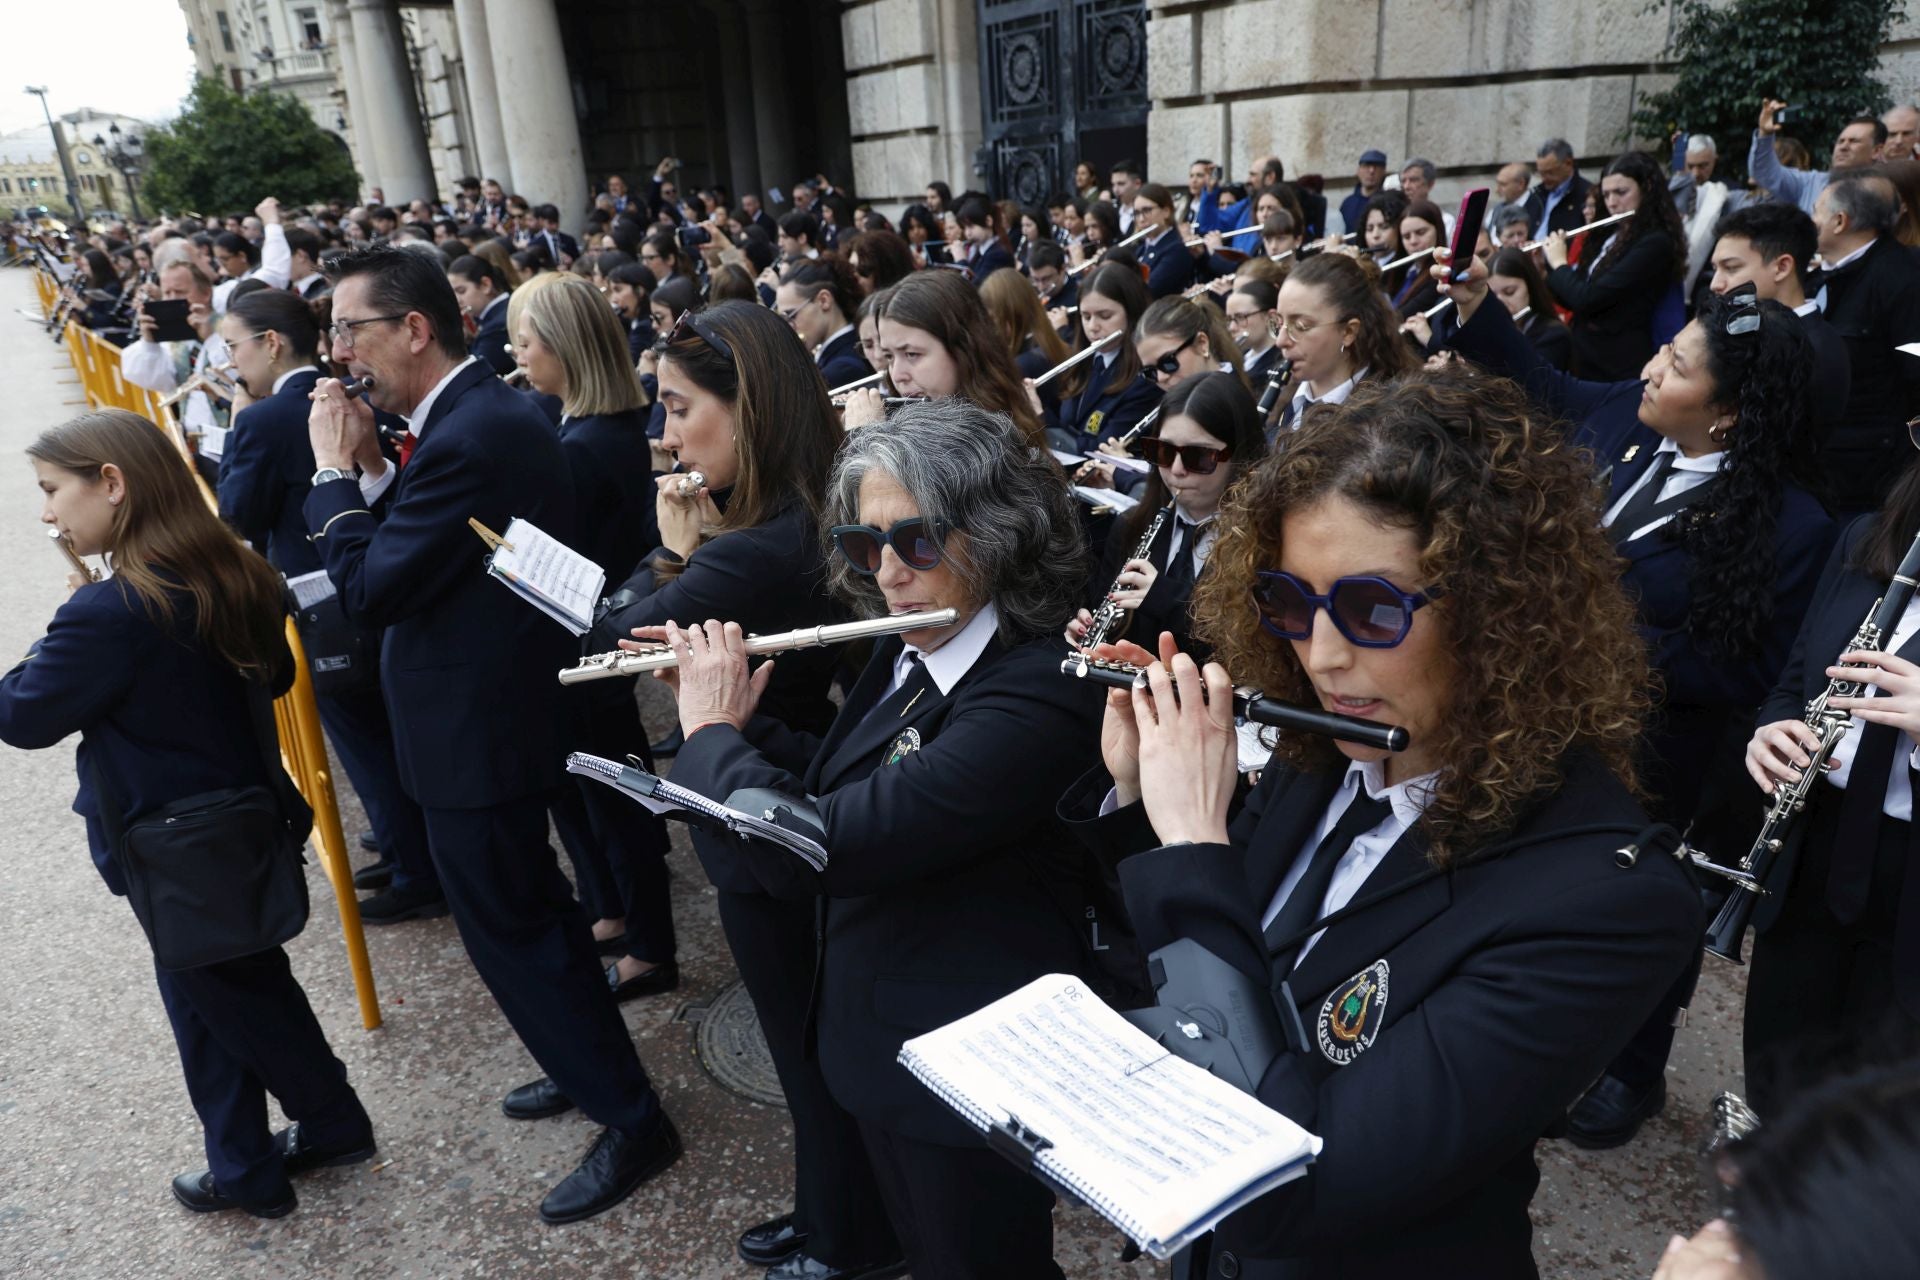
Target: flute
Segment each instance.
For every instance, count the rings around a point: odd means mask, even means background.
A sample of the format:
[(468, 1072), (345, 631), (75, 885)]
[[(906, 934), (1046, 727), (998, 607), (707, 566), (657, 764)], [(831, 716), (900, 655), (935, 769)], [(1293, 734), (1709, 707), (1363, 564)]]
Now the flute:
[(1070, 278), (1100, 263), (1108, 252), (1124, 248), (1145, 238), (1152, 233), (1153, 228), (1142, 228), (1112, 245), (1101, 249), (1097, 254), (1076, 266), (1069, 268), (1066, 273)]
[[(1311, 243), (1304, 243), (1295, 249), (1284, 251), (1271, 257), (1272, 261), (1280, 261), (1290, 257), (1297, 256), (1303, 260), (1326, 250), (1321, 241)], [(1348, 232), (1333, 240), (1333, 244), (1352, 244), (1358, 241), (1360, 232)]]
[(101, 581), (100, 571), (82, 558), (75, 550), (69, 538), (58, 529), (51, 527), (47, 531), (47, 535), (66, 559), (74, 571), (84, 576), (91, 582)]
[[(1569, 239), (1582, 233), (1607, 226), (1633, 216), (1633, 210), (1629, 212), (1613, 215), (1573, 229), (1565, 233)], [(1547, 243), (1547, 239), (1543, 239), (1526, 243), (1521, 246), (1522, 252), (1530, 252), (1541, 248)]]
[(1432, 255), (1438, 246), (1434, 246), (1427, 249), (1386, 262), (1380, 268), (1383, 273), (1397, 267), (1410, 264)]
[(704, 473), (696, 469), (682, 474), (676, 481), (674, 487), (675, 495), (683, 499), (690, 499), (696, 496), (706, 484)]
[(1109, 343), (1122, 336), (1123, 330), (1115, 330), (1046, 372), (1033, 381), (1033, 385), (1037, 388), (1045, 385), (1052, 380), (1093, 356)]
[[(950, 608), (893, 615), (881, 618), (804, 628), (768, 636), (749, 636), (744, 647), (749, 655), (768, 654), (949, 625), (958, 620), (958, 610)], [(682, 652), (660, 643), (642, 651), (617, 650), (583, 657), (577, 666), (559, 671), (558, 682), (565, 685), (677, 667)]]
[(885, 376), (885, 370), (878, 371), (849, 383), (829, 390), (829, 396), (840, 402), (848, 393), (866, 386), (879, 380)]
[[(1278, 701), (1261, 694), (1235, 690), (1234, 711), (1238, 717), (1280, 729), (1334, 738), (1394, 752), (1406, 751), (1411, 739), (1406, 728)], [(1061, 673), (1118, 688), (1131, 689), (1144, 679), (1145, 668), (1125, 663), (1073, 654), (1062, 660)]]
[[(920, 396), (882, 396), (881, 404), (889, 406), (925, 402), (930, 397)], [(832, 401), (833, 408), (844, 409), (850, 401), (850, 396), (835, 397)]]

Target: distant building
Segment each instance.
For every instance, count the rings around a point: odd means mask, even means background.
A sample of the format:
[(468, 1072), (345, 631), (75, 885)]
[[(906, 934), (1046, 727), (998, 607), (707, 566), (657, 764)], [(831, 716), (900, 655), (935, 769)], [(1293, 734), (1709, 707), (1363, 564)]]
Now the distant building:
[(179, 0), (199, 76), (220, 80), (240, 94), (269, 89), (298, 99), (321, 129), (349, 145), (344, 89), (338, 85), (336, 49), (332, 41), (332, 17), (326, 0)]
[[(84, 108), (55, 117), (66, 138), (74, 165), (81, 205), (89, 215), (104, 209), (127, 215), (133, 208), (125, 174), (115, 169), (109, 156), (115, 145), (114, 126), (121, 130), (119, 144), (124, 150), (131, 139), (144, 137), (151, 126), (144, 120)], [(70, 217), (65, 183), (55, 143), (44, 123), (0, 136), (0, 207), (9, 210), (46, 204), (57, 219)]]

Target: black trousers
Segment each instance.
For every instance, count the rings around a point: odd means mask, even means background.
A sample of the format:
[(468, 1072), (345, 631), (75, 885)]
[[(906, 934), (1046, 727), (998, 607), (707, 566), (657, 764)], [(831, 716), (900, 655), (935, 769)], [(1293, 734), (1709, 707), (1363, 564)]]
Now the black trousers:
[(430, 855), (425, 822), (419, 806), (399, 785), (390, 720), (380, 689), (375, 687), (316, 697), (322, 725), (356, 794), (362, 802), (383, 855), (396, 863), (393, 883), (397, 888), (435, 887), (437, 878)]
[(1053, 1259), (1052, 1191), (987, 1147), (951, 1147), (903, 1137), (862, 1121), (861, 1128), (892, 1221), (903, 1245), (914, 1280), (1061, 1280), (1063, 1274)]
[(218, 1189), (242, 1204), (267, 1205), (283, 1202), (291, 1190), (269, 1124), (266, 1098), (270, 1092), (289, 1119), (301, 1124), (305, 1145), (320, 1147), (360, 1145), (371, 1139), (371, 1121), (347, 1079), (346, 1069), (332, 1051), (282, 948), (191, 970), (156, 970), (156, 980), (173, 1030), (190, 1098), (202, 1124), (208, 1161)]
[(547, 843), (546, 798), (537, 797), (478, 809), (424, 809), (432, 854), (454, 920), (473, 963), (516, 1033), (544, 1073), (595, 1122), (637, 1135), (652, 1131), (661, 1107), (609, 990), (591, 936), (590, 925)]
[(1800, 858), (1777, 919), (1754, 940), (1746, 999), (1743, 1041), (1748, 1099), (1764, 1119), (1813, 1078), (1831, 1072), (1863, 1049), (1910, 1043), (1920, 1024), (1914, 1005), (1920, 974), (1902, 972), (1895, 946), (1900, 927), (1915, 928), (1914, 911), (1903, 909), (1912, 824), (1882, 819), (1865, 913), (1850, 925), (1836, 920), (1826, 900), (1841, 804), (1839, 792), (1823, 786), (1807, 817), (1808, 826)]
[(795, 1150), (794, 1227), (808, 1236), (806, 1252), (817, 1260), (843, 1268), (888, 1261), (902, 1256), (858, 1124), (832, 1099), (817, 1062), (806, 1050), (805, 1029), (815, 972), (817, 907), (815, 901), (787, 901), (767, 895), (718, 891), (719, 918), (743, 981), (752, 999), (793, 1119)]

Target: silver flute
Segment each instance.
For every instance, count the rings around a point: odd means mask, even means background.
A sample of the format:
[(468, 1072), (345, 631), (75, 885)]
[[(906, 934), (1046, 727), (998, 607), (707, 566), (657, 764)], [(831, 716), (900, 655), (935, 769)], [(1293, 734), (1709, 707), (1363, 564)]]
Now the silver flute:
[(74, 571), (86, 577), (89, 581), (96, 582), (102, 580), (99, 569), (91, 565), (77, 553), (70, 539), (58, 529), (49, 527), (46, 534), (68, 562)]
[[(933, 627), (949, 626), (958, 620), (958, 610), (948, 608), (893, 615), (881, 618), (806, 628), (765, 636), (747, 637), (744, 650), (752, 656), (827, 645)], [(567, 685), (614, 677), (634, 675), (677, 666), (684, 651), (660, 643), (639, 651), (618, 650), (583, 657), (577, 666), (559, 671), (559, 683)]]

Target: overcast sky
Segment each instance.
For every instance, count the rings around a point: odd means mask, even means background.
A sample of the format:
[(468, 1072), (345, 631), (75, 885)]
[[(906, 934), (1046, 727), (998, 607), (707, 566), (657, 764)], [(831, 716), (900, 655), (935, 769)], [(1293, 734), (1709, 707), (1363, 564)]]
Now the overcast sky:
[(62, 10), (70, 19), (28, 27), (15, 24), (12, 34), (0, 41), (0, 134), (43, 122), (39, 99), (24, 92), (26, 85), (47, 87), (49, 108), (56, 115), (83, 107), (157, 121), (173, 115), (192, 84), (194, 59), (187, 42), (186, 20), (175, 0), (88, 0), (76, 10)]

